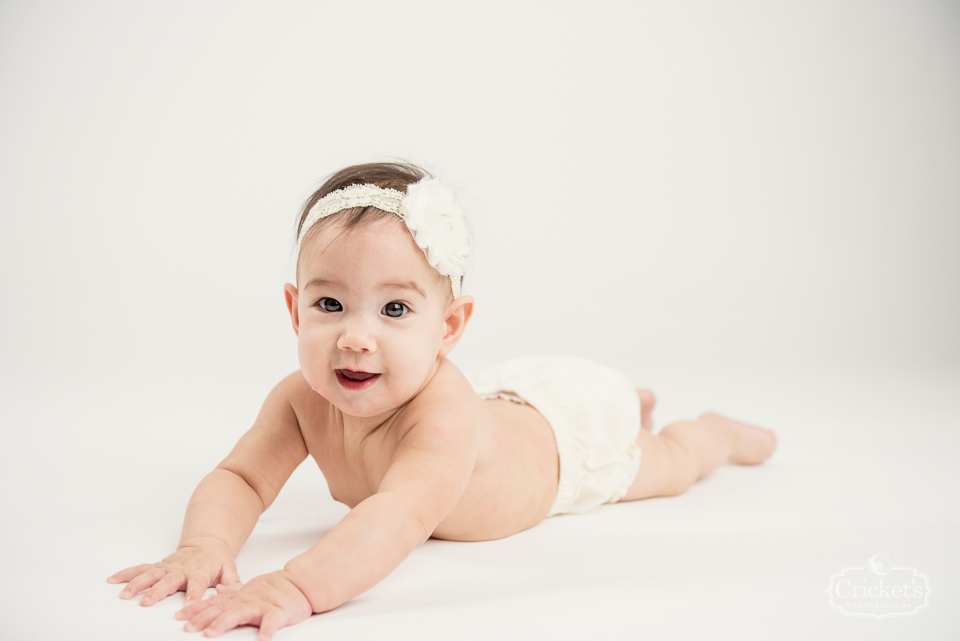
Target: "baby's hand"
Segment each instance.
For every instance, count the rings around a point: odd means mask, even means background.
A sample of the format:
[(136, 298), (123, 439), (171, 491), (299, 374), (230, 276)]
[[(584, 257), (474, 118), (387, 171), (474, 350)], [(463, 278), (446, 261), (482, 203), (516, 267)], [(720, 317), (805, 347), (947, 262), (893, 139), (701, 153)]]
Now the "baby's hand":
[(190, 619), (184, 629), (189, 632), (204, 630), (207, 637), (215, 636), (241, 625), (254, 625), (260, 628), (258, 641), (270, 641), (277, 630), (303, 621), (312, 615), (312, 606), (306, 597), (288, 577), (283, 570), (256, 577), (241, 588), (235, 586), (217, 586), (218, 595), (185, 607), (174, 615), (179, 619)]
[(227, 586), (240, 583), (233, 557), (227, 545), (218, 540), (203, 540), (192, 546), (183, 546), (159, 563), (140, 565), (123, 570), (106, 579), (110, 583), (130, 582), (120, 594), (120, 598), (130, 599), (146, 588), (151, 588), (139, 603), (143, 606), (149, 606), (180, 590), (186, 590), (186, 604), (199, 601), (208, 587), (221, 583)]

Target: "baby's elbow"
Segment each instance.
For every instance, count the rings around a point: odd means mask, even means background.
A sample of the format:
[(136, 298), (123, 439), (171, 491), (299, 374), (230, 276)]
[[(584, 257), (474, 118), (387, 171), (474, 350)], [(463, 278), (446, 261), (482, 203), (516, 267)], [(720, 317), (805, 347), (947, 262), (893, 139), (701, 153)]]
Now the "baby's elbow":
[(415, 519), (418, 528), (417, 532), (419, 537), (416, 547), (423, 545), (430, 537), (436, 528), (438, 523), (430, 525), (428, 523), (423, 517), (417, 516)]
[(414, 500), (411, 496), (394, 490), (387, 492), (393, 496), (389, 499), (397, 511), (402, 515), (400, 519), (405, 525), (400, 530), (406, 530), (410, 538), (408, 540), (414, 543), (414, 548), (420, 546), (428, 540), (443, 518), (439, 510), (426, 508), (421, 501)]
[(241, 468), (237, 468), (221, 463), (217, 469), (229, 472), (241, 481), (259, 501), (261, 508), (261, 514), (267, 509), (272, 502), (274, 497), (268, 496), (265, 497), (265, 493), (260, 489), (254, 479)]

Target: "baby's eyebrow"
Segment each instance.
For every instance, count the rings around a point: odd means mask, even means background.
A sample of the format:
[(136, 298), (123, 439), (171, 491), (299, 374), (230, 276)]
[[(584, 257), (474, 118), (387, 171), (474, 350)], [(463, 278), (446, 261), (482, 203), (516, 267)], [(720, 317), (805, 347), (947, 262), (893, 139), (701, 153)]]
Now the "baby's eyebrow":
[(307, 283), (304, 287), (304, 291), (313, 287), (324, 286), (336, 285), (335, 282), (327, 279), (319, 278), (314, 278)]
[[(427, 298), (427, 293), (415, 281), (409, 280), (402, 282), (388, 282), (380, 284), (381, 289), (391, 288), (394, 289), (406, 289), (414, 291), (420, 294), (423, 298)], [(315, 286), (323, 286), (338, 285), (337, 281), (321, 278), (314, 278), (308, 282), (303, 291)]]
[(392, 288), (407, 289), (415, 291), (420, 294), (420, 297), (427, 298), (427, 294), (418, 284), (413, 281), (404, 281), (406, 282), (392, 283), (385, 283), (380, 286), (384, 288)]

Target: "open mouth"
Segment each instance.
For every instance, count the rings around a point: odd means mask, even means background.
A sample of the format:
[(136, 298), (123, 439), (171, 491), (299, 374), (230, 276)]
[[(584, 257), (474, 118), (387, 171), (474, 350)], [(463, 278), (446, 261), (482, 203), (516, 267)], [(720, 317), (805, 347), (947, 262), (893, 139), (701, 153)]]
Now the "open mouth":
[(380, 375), (379, 373), (372, 373), (347, 369), (336, 369), (337, 379), (344, 388), (354, 390), (364, 389), (373, 384)]

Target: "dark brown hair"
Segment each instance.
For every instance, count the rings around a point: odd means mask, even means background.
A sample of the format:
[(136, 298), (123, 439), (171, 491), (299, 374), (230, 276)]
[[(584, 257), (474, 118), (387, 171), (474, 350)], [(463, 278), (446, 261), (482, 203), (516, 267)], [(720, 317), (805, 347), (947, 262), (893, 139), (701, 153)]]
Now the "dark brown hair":
[[(316, 202), (331, 192), (356, 184), (373, 184), (383, 188), (389, 188), (405, 193), (409, 184), (415, 183), (426, 177), (433, 177), (424, 170), (414, 164), (398, 162), (394, 163), (371, 163), (349, 166), (331, 175), (305, 202), (299, 215), (297, 230), (298, 238), (308, 213)], [(337, 213), (337, 219), (347, 230), (355, 227), (366, 219), (374, 220), (394, 215), (372, 206), (347, 209)]]

